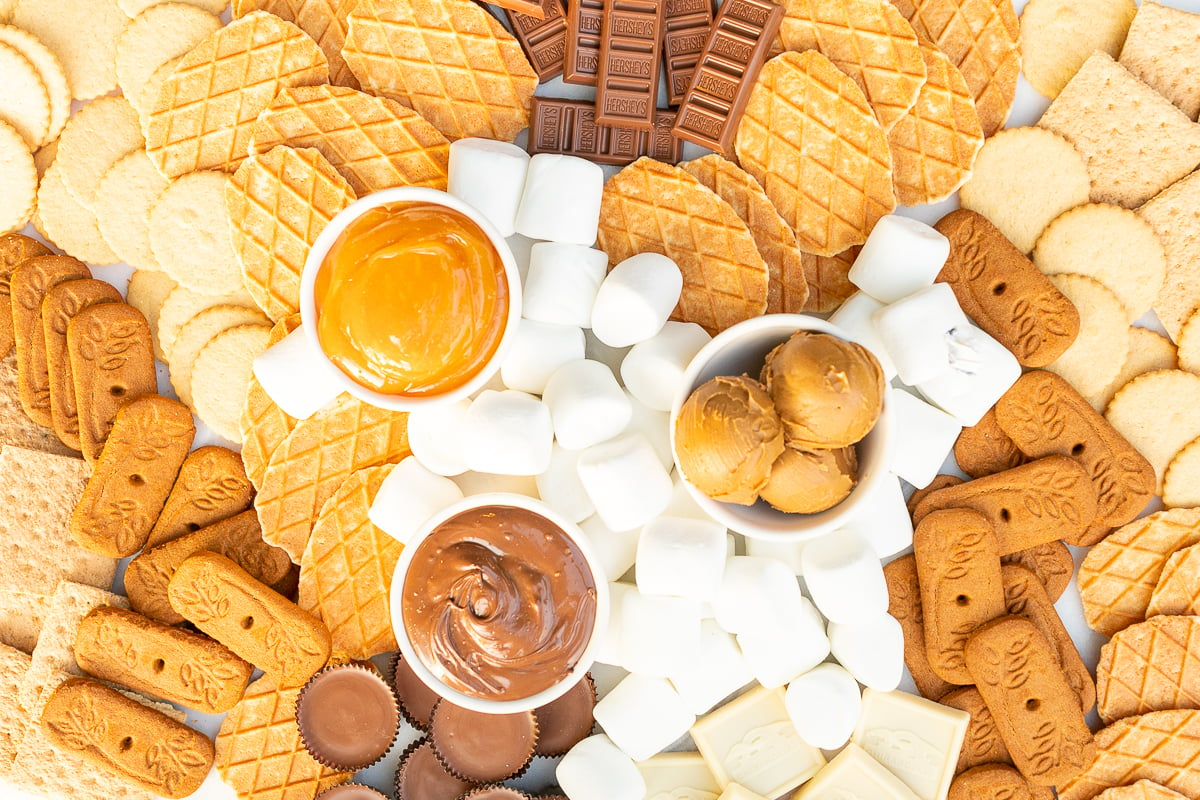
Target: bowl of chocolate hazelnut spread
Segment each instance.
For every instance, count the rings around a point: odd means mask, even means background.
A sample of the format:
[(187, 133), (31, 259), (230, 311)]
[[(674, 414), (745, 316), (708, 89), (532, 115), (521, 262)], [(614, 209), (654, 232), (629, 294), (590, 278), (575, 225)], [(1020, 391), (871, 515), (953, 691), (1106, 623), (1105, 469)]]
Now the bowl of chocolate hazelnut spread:
[(439, 695), (460, 706), (491, 713), (511, 713), (536, 708), (561, 696), (587, 673), (608, 623), (608, 589), (598, 560), (579, 528), (539, 501), (517, 494), (493, 493), (467, 497), (427, 521), (407, 545), (396, 567), (391, 594), (392, 621), (401, 652), (419, 678)]

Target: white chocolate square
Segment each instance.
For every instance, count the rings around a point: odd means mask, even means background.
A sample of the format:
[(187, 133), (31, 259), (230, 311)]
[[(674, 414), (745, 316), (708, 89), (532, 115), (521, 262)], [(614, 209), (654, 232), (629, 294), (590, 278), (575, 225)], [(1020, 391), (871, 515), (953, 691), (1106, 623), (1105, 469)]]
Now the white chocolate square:
[(721, 789), (700, 753), (688, 752), (672, 752), (658, 754), (637, 764), (646, 785), (645, 800), (710, 800), (720, 794)]
[(770, 800), (761, 795), (750, 790), (736, 783), (730, 783), (719, 796), (718, 800)]
[(918, 800), (917, 796), (899, 779), (861, 748), (851, 743), (794, 795), (790, 800), (819, 800), (836, 797), (870, 798), (874, 800)]

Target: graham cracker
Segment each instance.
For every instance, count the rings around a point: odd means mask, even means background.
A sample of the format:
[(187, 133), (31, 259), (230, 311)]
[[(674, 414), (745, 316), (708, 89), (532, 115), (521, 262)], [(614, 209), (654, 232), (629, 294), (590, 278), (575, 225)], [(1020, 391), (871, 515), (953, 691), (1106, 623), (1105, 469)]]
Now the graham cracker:
[(21, 740), (24, 734), (27, 717), (21, 709), (17, 700), (18, 689), (31, 664), (31, 656), (8, 646), (0, 645), (0, 776), (5, 776), (10, 772)]
[(1200, 62), (1200, 15), (1147, 1), (1141, 3), (1129, 29), (1119, 59), (1121, 65), (1172, 102), (1189, 117), (1195, 119), (1200, 112), (1200, 83), (1195, 78), (1195, 68)]
[(1173, 341), (1178, 341), (1182, 327), (1200, 305), (1200, 172), (1192, 174), (1170, 186), (1139, 208), (1137, 213), (1150, 223), (1162, 242), (1167, 262), (1166, 276), (1154, 305), (1154, 311)]
[(24, 412), (19, 402), (17, 382), (17, 367), (15, 351), (12, 351), (0, 361), (0, 444), (66, 456), (74, 456), (78, 454), (59, 441), (52, 431), (33, 422)]

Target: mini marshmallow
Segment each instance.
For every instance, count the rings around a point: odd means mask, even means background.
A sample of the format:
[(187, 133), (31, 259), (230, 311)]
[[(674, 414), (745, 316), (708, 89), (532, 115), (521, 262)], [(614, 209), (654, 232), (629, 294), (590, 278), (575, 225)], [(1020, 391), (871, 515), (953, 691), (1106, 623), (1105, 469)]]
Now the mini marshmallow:
[(607, 735), (600, 734), (589, 737), (579, 742), (564, 756), (555, 769), (555, 779), (569, 800), (643, 800), (646, 790), (645, 780), (633, 759), (620, 750)]
[(632, 418), (632, 405), (608, 367), (600, 362), (581, 359), (566, 363), (554, 372), (546, 383), (542, 398), (550, 410), (556, 438), (559, 444), (566, 449), (579, 450), (607, 440), (623, 432)]
[(1021, 368), (1015, 356), (996, 340), (978, 327), (969, 324), (951, 332), (950, 343), (949, 370), (932, 379), (916, 384), (917, 390), (928, 400), (951, 415), (963, 426), (972, 426), (978, 423), (984, 415), (1021, 375)]
[(610, 602), (608, 621), (603, 637), (596, 651), (596, 660), (601, 663), (623, 668), (623, 659), (624, 600), (627, 595), (638, 592), (636, 587), (631, 584), (619, 582), (610, 577), (608, 586)]
[(696, 718), (669, 682), (663, 678), (632, 674), (623, 680), (601, 701), (596, 704), (593, 713), (596, 721), (612, 741), (625, 753), (636, 761), (642, 761), (665, 749), (687, 732)]
[(621, 365), (621, 374), (624, 384), (636, 398), (649, 408), (669, 413), (682, 383), (684, 372), (692, 359), (712, 338), (703, 328), (694, 323), (667, 321), (661, 330), (652, 337), (633, 346)]
[(506, 237), (514, 234), (517, 211), (522, 199), (530, 158), (527, 152), (514, 144), (481, 138), (466, 138), (451, 142), (449, 149), (448, 170), (448, 193), (464, 201), (479, 211)]
[(592, 307), (608, 267), (608, 257), (603, 251), (579, 245), (545, 242), (533, 244), (530, 255), (529, 271), (524, 283), (522, 312), (526, 319), (590, 329)]
[(428, 519), (464, 497), (462, 490), (450, 479), (430, 472), (414, 457), (410, 456), (400, 461), (384, 479), (368, 511), (368, 517), (371, 523), (402, 544), (406, 544), (409, 540)]
[(830, 643), (825, 631), (824, 621), (810, 600), (802, 598), (798, 611), (789, 617), (777, 619), (769, 626), (738, 634), (737, 641), (748, 666), (758, 682), (768, 689), (786, 684), (821, 663), (830, 654)]
[(677, 597), (651, 596), (638, 591), (624, 594), (621, 627), (621, 665), (632, 673), (664, 677), (695, 660), (700, 650), (700, 607), (696, 601)]
[(663, 466), (655, 449), (645, 435), (638, 433), (629, 433), (588, 448), (580, 455), (577, 468), (584, 487), (604, 524), (614, 531), (626, 531), (639, 527), (660, 514), (670, 501), (673, 486), (668, 470)]
[(736, 556), (727, 559), (720, 588), (713, 604), (717, 622), (728, 632), (738, 634), (749, 631), (769, 629), (786, 619), (799, 613), (804, 601), (796, 577), (784, 563), (774, 559), (748, 556)]
[(462, 439), (462, 422), (472, 403), (468, 398), (451, 403), (431, 404), (410, 412), (408, 422), (408, 436), (410, 450), (426, 469), (436, 474), (451, 477), (468, 471), (464, 456), (464, 443)]
[(643, 527), (637, 548), (636, 563), (637, 587), (645, 594), (683, 597), (701, 601), (712, 601), (720, 588), (725, 565), (728, 541), (725, 528), (717, 522), (664, 516), (658, 516)]
[(452, 477), (453, 482), (458, 486), (465, 496), (470, 496), (488, 493), (510, 493), (523, 495), (535, 499), (540, 499), (534, 476), (499, 475), (495, 474), (469, 471)]
[(936, 283), (876, 311), (872, 316), (880, 337), (896, 367), (899, 377), (905, 384), (912, 385), (938, 377), (950, 369), (950, 333), (970, 324), (948, 283)]
[(904, 663), (903, 659), (904, 649), (903, 633), (899, 621), (885, 613), (861, 622), (847, 623), (831, 622), (827, 630), (833, 655), (844, 668), (850, 672), (860, 684), (879, 691), (892, 691), (898, 687), (903, 673)]
[(889, 394), (893, 437), (889, 467), (891, 471), (918, 489), (927, 486), (939, 472), (962, 430), (962, 425), (952, 416), (906, 391), (896, 390)]
[(641, 433), (648, 439), (664, 468), (669, 472), (674, 469), (674, 456), (670, 439), (670, 413), (656, 411), (645, 406), (626, 389), (626, 395), (631, 402), (632, 415), (625, 433)]
[[(842, 529), (851, 531), (867, 541), (878, 558), (882, 559), (896, 554), (912, 545), (913, 527), (899, 479), (892, 474), (881, 478), (861, 505), (858, 511)], [(903, 394), (898, 391), (892, 394)]]
[(682, 274), (673, 260), (661, 254), (647, 252), (634, 255), (617, 264), (609, 273), (601, 285), (592, 312), (592, 330), (601, 341), (613, 347), (633, 345), (649, 339), (659, 333), (678, 303), (683, 283)]
[(827, 750), (836, 750), (845, 745), (856, 727), (861, 710), (861, 690), (855, 678), (843, 667), (833, 663), (824, 663), (817, 666), (793, 680), (786, 689), (785, 702), (789, 715), (801, 738), (811, 746)]
[(579, 157), (549, 154), (539, 154), (532, 157), (529, 163), (525, 185), (515, 224), (517, 232), (534, 239), (591, 246), (596, 241), (604, 179), (603, 170), (597, 165)]
[(885, 305), (864, 292), (854, 292), (829, 318), (829, 322), (842, 329), (852, 338), (871, 352), (879, 362), (886, 381), (891, 381), (897, 374), (896, 367), (881, 337), (872, 316)]
[(286, 413), (298, 419), (306, 419), (331, 402), (341, 393), (342, 389), (336, 377), (337, 369), (319, 352), (312, 347), (306, 337), (304, 328), (300, 327), (254, 359), (252, 368), (254, 374), (269, 397)]
[(571, 521), (577, 523), (594, 514), (594, 507), (582, 486), (577, 471), (578, 451), (569, 451), (555, 444), (548, 469), (535, 478), (538, 494), (545, 503)]
[(696, 714), (703, 714), (729, 695), (751, 682), (754, 678), (733, 636), (722, 630), (715, 620), (705, 618), (701, 623), (701, 636), (699, 654), (695, 660), (672, 672), (668, 677), (690, 711)]
[(532, 247), (538, 241), (515, 233), (505, 239), (513, 255), (523, 286), (527, 277), (530, 265)]
[(473, 402), (463, 419), (464, 458), (470, 470), (505, 475), (535, 475), (545, 472), (550, 464), (553, 442), (553, 427), (548, 407), (534, 396), (520, 391), (507, 390), (502, 392), (484, 391)]
[(871, 545), (861, 536), (848, 529), (842, 529), (806, 543), (801, 558), (806, 585), (818, 609), (832, 622), (850, 622), (863, 621), (887, 612), (889, 600), (887, 586), (879, 559)]
[(607, 365), (613, 372), (616, 378), (621, 382), (620, 368), (624, 358), (632, 347), (612, 347), (598, 340), (590, 327), (590, 314), (589, 316), (589, 327), (584, 328), (585, 340), (585, 357), (590, 360), (598, 361)]
[(950, 251), (950, 242), (940, 232), (920, 221), (890, 213), (878, 219), (847, 275), (851, 283), (882, 303), (892, 303), (932, 284), (943, 267)]
[(677, 473), (672, 477), (673, 483), (671, 501), (663, 512), (664, 516), (680, 517), (708, 521), (712, 519), (710, 515), (702, 509), (684, 483), (682, 477)]
[(580, 528), (592, 546), (607, 578), (611, 581), (618, 580), (634, 566), (641, 532), (639, 528), (619, 532), (613, 531), (605, 525), (598, 515), (593, 515), (579, 523)]
[(801, 555), (804, 547), (804, 541), (766, 539), (755, 537), (746, 537), (746, 555), (773, 559), (783, 562), (796, 576), (802, 575)]
[(584, 339), (582, 330), (576, 327), (545, 323), (522, 318), (517, 324), (510, 349), (501, 366), (500, 371), (505, 387), (538, 395), (542, 393), (550, 376), (560, 367), (566, 363), (584, 358)]

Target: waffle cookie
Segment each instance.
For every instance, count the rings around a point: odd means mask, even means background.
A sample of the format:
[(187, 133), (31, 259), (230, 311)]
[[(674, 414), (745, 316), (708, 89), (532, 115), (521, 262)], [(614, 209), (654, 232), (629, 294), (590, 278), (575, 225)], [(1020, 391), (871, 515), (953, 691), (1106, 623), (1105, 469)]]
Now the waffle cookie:
[(233, 17), (239, 18), (255, 11), (266, 11), (296, 25), (315, 40), (328, 59), (330, 80), (334, 84), (356, 89), (360, 86), (342, 56), (348, 27), (348, 16), (358, 0), (236, 0), (233, 4)]
[(1187, 797), (1200, 796), (1200, 710), (1171, 710), (1154, 712), (1121, 720), (1096, 733), (1096, 757), (1090, 766), (1080, 774), (1057, 787), (1059, 800), (1091, 800), (1109, 787), (1127, 785), (1146, 778)]
[[(269, 461), (276, 447), (285, 440), (297, 423), (296, 419), (287, 414), (269, 397), (256, 377), (252, 375), (248, 385), (240, 422), (242, 444), (242, 458), (248, 477), (256, 490), (261, 488)], [(272, 328), (268, 338), (268, 347), (275, 345), (300, 325), (300, 319), (297, 313), (280, 321)]]
[(1200, 649), (1196, 639), (1200, 634), (1200, 616), (1156, 616), (1145, 622), (1132, 625), (1117, 633), (1101, 649), (1097, 672), (1098, 712), (1102, 722), (1109, 723), (1125, 717), (1161, 710), (1200, 708)]

